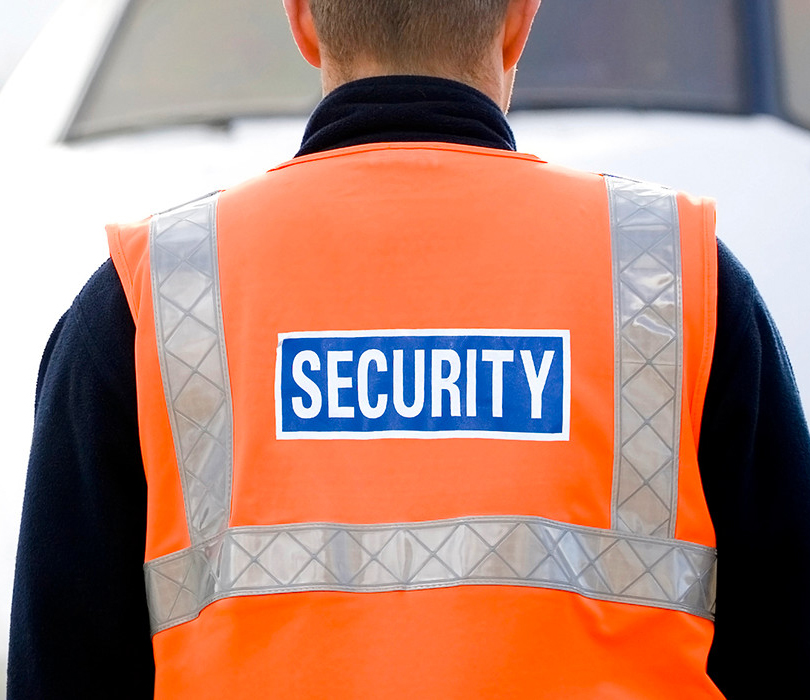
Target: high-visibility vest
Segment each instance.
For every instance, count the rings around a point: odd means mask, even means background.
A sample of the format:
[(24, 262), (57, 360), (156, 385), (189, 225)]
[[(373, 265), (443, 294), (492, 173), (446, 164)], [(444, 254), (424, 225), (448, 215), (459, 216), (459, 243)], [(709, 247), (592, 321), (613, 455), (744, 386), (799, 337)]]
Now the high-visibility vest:
[(374, 144), (299, 157), (254, 180), (132, 225), (108, 227), (111, 252), (135, 319), (140, 432), (148, 486), (146, 573), (159, 698), (721, 698), (705, 672), (712, 637), (716, 562), (714, 536), (697, 469), (697, 444), (716, 326), (716, 248), (713, 203), (635, 181), (565, 170), (524, 154), (450, 144)]

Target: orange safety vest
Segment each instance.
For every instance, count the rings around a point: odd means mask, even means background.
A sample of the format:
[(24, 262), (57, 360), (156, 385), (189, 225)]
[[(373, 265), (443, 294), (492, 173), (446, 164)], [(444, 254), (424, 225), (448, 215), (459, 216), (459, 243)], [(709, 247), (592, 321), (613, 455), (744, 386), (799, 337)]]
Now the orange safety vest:
[(137, 325), (136, 358), (141, 443), (148, 484), (146, 579), (156, 665), (156, 697), (163, 698), (707, 698), (722, 697), (705, 672), (714, 621), (715, 539), (698, 475), (697, 444), (715, 333), (716, 259), (713, 205), (657, 186), (552, 167), (531, 155), (449, 144), (373, 144), (299, 157), (254, 180), (133, 225), (108, 227), (111, 252)]

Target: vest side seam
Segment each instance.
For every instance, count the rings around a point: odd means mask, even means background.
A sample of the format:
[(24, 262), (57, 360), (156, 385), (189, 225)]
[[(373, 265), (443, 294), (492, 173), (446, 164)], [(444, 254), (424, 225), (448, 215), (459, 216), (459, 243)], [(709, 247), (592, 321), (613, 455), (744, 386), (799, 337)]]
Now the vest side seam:
[(135, 305), (133, 296), (134, 288), (134, 282), (123, 248), (121, 241), (121, 233), (120, 228), (116, 225), (111, 225), (107, 227), (107, 235), (112, 261), (122, 283), (127, 303), (136, 325), (139, 317), (139, 311)]
[(613, 293), (614, 358), (613, 367), (613, 427), (614, 441), (610, 514), (611, 527), (616, 529), (619, 522), (619, 512), (620, 465), (622, 453), (621, 424), (621, 344), (620, 335), (621, 319), (619, 301), (619, 267), (618, 240), (614, 233), (614, 227), (613, 223), (617, 217), (615, 199), (612, 195), (611, 183), (612, 178), (607, 175), (604, 179), (608, 199), (609, 217), (611, 233), (611, 262)]
[(682, 435), (682, 424), (684, 401), (685, 381), (684, 360), (686, 351), (685, 346), (683, 277), (683, 247), (681, 241), (682, 234), (676, 193), (672, 192), (669, 198), (673, 225), (676, 302), (676, 321), (677, 325), (676, 346), (676, 365), (672, 459), (670, 516), (667, 534), (670, 538), (674, 538), (677, 522), (680, 467), (680, 451)]
[(693, 430), (697, 447), (699, 443), (704, 404), (710, 376), (713, 359), (717, 324), (717, 281), (718, 271), (715, 208), (713, 201), (703, 199), (701, 206), (703, 214), (704, 294), (703, 316), (704, 320), (702, 354), (695, 385), (695, 394), (692, 402)]
[[(232, 512), (234, 447), (233, 416), (233, 398), (231, 389), (227, 349), (224, 334), (224, 320), (222, 306), (222, 297), (218, 245), (219, 247), (218, 224), (219, 207), (214, 205), (211, 212), (212, 244), (214, 271), (213, 286), (217, 325), (219, 332), (219, 341), (218, 345), (221, 369), (223, 377), (223, 388), (227, 407), (229, 427), (224, 436), (226, 444), (228, 477), (225, 481), (225, 493), (222, 499), (226, 509), (224, 521), (220, 523), (219, 527), (225, 529), (229, 526)], [(216, 193), (217, 201), (220, 193)]]

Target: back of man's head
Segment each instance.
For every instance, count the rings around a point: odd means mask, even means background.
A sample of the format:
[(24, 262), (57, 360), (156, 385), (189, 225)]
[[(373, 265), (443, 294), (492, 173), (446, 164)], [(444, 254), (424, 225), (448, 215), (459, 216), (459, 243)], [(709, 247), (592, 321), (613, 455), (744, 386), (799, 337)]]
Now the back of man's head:
[(310, 0), (313, 21), (323, 48), (337, 67), (349, 73), (360, 63), (372, 63), (387, 73), (425, 73), (438, 75), (473, 76), (479, 72), (483, 58), (503, 24), (510, 0)]

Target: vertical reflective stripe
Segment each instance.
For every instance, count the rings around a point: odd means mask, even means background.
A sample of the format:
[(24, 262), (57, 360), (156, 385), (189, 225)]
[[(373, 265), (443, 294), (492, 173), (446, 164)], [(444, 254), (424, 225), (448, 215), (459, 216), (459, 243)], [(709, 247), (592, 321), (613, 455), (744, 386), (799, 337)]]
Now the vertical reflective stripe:
[(714, 615), (716, 558), (715, 549), (674, 539), (682, 373), (682, 325), (679, 233), (676, 196), (668, 190), (608, 177), (613, 257), (616, 335), (616, 446), (611, 530), (600, 530), (533, 517), (505, 515), (395, 524), (357, 525), (322, 523), (229, 528), (232, 470), (232, 411), (220, 303), (216, 234), (216, 195), (154, 217), (151, 227), (150, 253), (159, 357), (181, 479), (192, 546), (144, 565), (153, 634), (195, 618), (208, 604), (225, 597), (325, 590), (362, 593), (472, 585), (511, 585), (566, 590), (592, 598), (682, 611), (711, 619)]
[(183, 491), (190, 539), (195, 544), (223, 532), (229, 523), (232, 473), (232, 412), (220, 301), (216, 230), (216, 194), (153, 217), (150, 229), (150, 259), (157, 342), (164, 388)]
[(615, 383), (615, 452), (612, 522), (615, 529), (636, 534), (673, 537), (677, 502), (677, 474), (681, 411), (682, 352), (682, 296), (680, 264), (680, 235), (675, 191), (648, 184), (611, 177), (605, 177), (609, 199), (612, 242), (616, 356)]
[(497, 516), (379, 525), (320, 523), (232, 528), (205, 543), (150, 562), (146, 569), (147, 591), (153, 634), (194, 618), (213, 601), (229, 597), (313, 591), (338, 591), (362, 593), (432, 589), (466, 585), (503, 585), (565, 590), (596, 599), (677, 610), (712, 619), (715, 599), (715, 554), (711, 548), (670, 539), (648, 537), (567, 524), (536, 517)]

